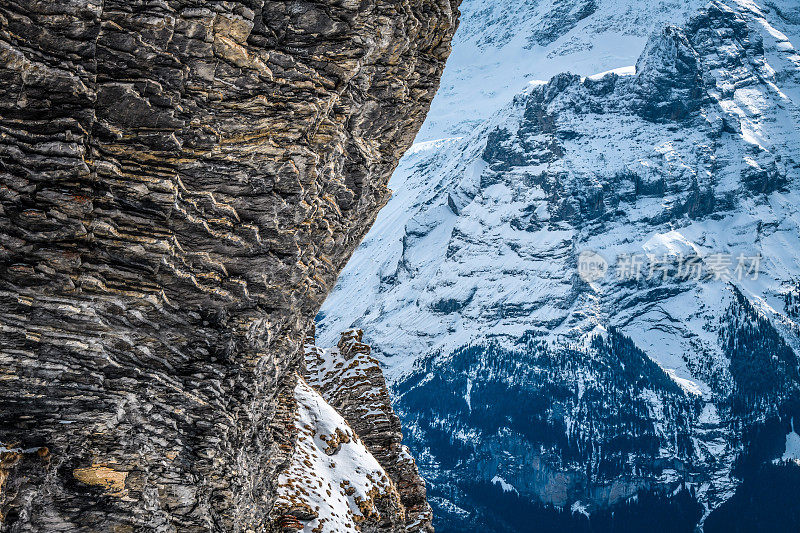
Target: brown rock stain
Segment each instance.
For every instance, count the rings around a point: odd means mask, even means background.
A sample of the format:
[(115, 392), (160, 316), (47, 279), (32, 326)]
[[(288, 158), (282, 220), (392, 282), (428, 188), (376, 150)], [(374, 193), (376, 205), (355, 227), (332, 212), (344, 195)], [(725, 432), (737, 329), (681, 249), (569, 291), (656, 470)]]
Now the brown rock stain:
[(104, 465), (96, 464), (89, 467), (73, 469), (73, 477), (80, 482), (88, 485), (99, 486), (106, 490), (110, 495), (120, 497), (125, 494), (125, 482), (128, 472), (124, 472), (112, 469)]

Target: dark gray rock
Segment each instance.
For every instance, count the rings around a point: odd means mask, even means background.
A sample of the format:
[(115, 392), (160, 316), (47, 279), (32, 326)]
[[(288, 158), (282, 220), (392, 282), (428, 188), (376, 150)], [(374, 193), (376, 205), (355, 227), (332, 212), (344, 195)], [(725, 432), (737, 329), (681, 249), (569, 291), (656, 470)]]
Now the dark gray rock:
[(15, 0), (0, 6), (0, 435), (0, 529), (7, 531), (269, 531), (274, 482), (292, 449), (291, 398), (294, 371), (301, 365), (303, 335), (337, 275), (387, 199), (386, 181), (420, 126), (438, 83), (458, 14), (456, 0), (304, 2), (248, 1), (225, 2), (85, 0), (46, 2)]

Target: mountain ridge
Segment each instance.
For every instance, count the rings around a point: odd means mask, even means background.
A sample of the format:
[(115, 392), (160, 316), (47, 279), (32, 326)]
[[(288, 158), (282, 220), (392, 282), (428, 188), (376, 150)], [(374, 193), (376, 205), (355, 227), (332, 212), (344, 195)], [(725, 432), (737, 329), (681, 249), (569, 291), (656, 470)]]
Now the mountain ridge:
[[(689, 531), (712, 516), (712, 528), (733, 523), (723, 503), (758, 476), (760, 465), (786, 457), (787, 480), (794, 461), (787, 448), (797, 410), (798, 325), (789, 305), (799, 265), (800, 57), (794, 47), (800, 29), (792, 21), (791, 3), (711, 2), (680, 25), (667, 24), (653, 32), (632, 68), (616, 65), (601, 75), (556, 74), (547, 82), (534, 82), (487, 120), (459, 138), (423, 142), (411, 150), (389, 183), (396, 191), (317, 316), (320, 339), (347, 327), (360, 327), (386, 370), (409, 443), (428, 482), (438, 528), (513, 531), (527, 520), (540, 519), (557, 529), (587, 513), (593, 528), (616, 527), (607, 512), (632, 518), (671, 508), (686, 518), (673, 529)], [(583, 252), (601, 257), (608, 269), (598, 278), (584, 279), (578, 270)], [(652, 363), (667, 380), (640, 381), (626, 372), (621, 357), (640, 369)], [(623, 263), (633, 257), (642, 260), (640, 277), (625, 277)], [(529, 513), (515, 522), (500, 510), (514, 508), (513, 499)], [(695, 264), (703, 275), (678, 275), (687, 264)], [(613, 401), (625, 408), (606, 413)]]

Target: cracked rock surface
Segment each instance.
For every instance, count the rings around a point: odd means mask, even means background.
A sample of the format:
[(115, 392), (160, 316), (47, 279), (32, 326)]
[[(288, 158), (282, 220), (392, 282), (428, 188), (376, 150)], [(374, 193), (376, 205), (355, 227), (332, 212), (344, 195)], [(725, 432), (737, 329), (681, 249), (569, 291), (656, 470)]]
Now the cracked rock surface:
[(432, 510), (427, 500), (425, 483), (420, 476), (415, 461), (402, 441), (403, 435), (400, 420), (392, 408), (388, 388), (378, 361), (370, 355), (371, 347), (363, 342), (363, 330), (354, 329), (343, 332), (335, 348), (322, 349), (314, 345), (313, 335), (308, 337), (305, 347), (306, 381), (318, 391), (322, 398), (340, 414), (364, 444), (369, 453), (376, 459), (396, 488), (405, 514), (403, 531), (432, 532)]
[(387, 199), (386, 181), (420, 126), (438, 84), (458, 14), (456, 0), (272, 1), (104, 0), (9, 0), (0, 5), (0, 447), (0, 531), (272, 531), (276, 480), (288, 464), (297, 436), (292, 414), (304, 334), (337, 275)]

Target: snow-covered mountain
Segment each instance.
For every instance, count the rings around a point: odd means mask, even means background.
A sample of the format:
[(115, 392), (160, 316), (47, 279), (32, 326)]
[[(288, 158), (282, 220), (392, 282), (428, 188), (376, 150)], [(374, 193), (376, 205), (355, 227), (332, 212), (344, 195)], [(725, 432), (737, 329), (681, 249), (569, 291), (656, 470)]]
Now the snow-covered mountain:
[[(729, 530), (734, 512), (749, 504), (749, 524), (779, 532), (799, 523), (797, 493), (800, 482), (794, 418), (800, 421), (800, 317), (800, 53), (800, 7), (795, 0), (727, 0), (700, 6), (691, 2), (466, 2), (454, 53), (422, 139), (453, 133), (460, 136), (419, 142), (404, 159), (390, 184), (395, 194), (346, 268), (319, 315), (318, 339), (327, 346), (341, 330), (359, 326), (386, 368), (411, 447), (428, 482), (438, 531), (519, 531), (552, 529), (633, 531), (663, 515), (678, 516), (664, 523), (664, 531)], [(518, 81), (570, 69), (546, 82), (531, 81), (521, 93), (504, 98)], [(768, 497), (753, 488), (765, 483), (777, 488)], [(506, 104), (484, 117), (503, 98)]]
[(531, 80), (546, 79), (566, 70), (583, 73), (594, 73), (633, 64), (642, 50), (651, 32), (667, 23), (679, 24), (706, 2), (702, 0), (657, 0), (646, 2), (639, 0), (465, 0), (461, 5), (461, 22), (453, 41), (453, 50), (442, 78), (440, 88), (417, 140), (421, 142), (462, 135), (479, 125), (505, 104)]

